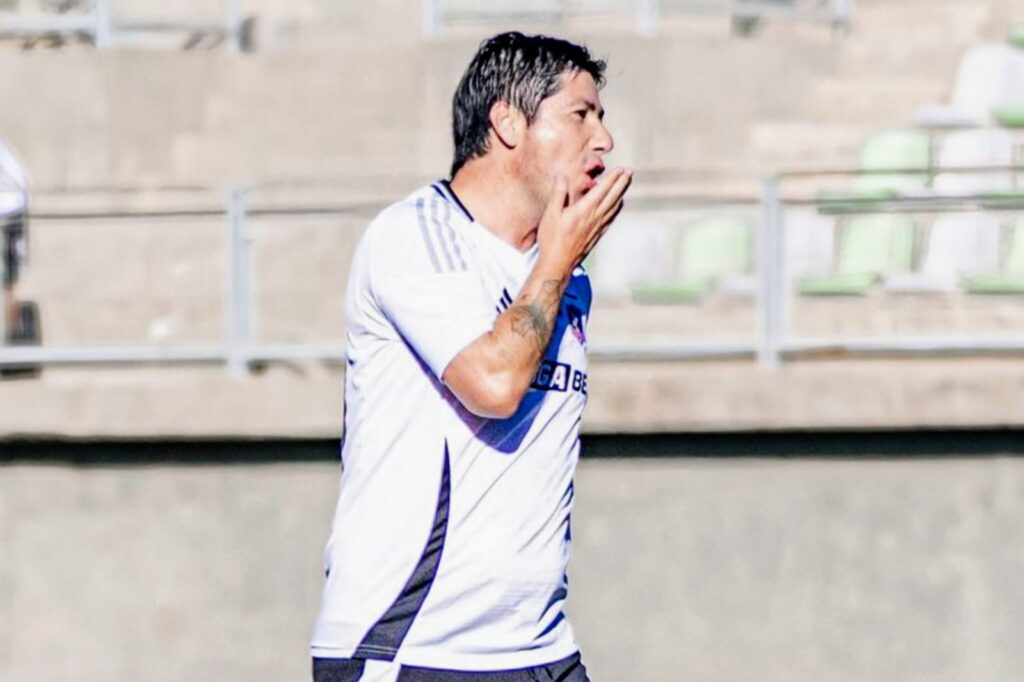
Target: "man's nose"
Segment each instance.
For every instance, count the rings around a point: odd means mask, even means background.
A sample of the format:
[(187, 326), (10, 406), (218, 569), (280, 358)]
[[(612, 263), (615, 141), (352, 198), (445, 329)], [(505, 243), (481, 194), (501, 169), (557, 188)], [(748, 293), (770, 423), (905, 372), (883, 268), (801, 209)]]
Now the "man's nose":
[(614, 140), (610, 132), (603, 122), (598, 122), (597, 129), (592, 139), (592, 146), (593, 150), (602, 153), (609, 153), (614, 147)]

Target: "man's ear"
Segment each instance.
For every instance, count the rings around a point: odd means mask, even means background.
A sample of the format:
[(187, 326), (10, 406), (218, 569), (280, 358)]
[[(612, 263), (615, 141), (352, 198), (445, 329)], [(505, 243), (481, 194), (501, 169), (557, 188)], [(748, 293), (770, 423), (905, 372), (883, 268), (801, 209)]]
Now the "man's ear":
[(499, 100), (492, 105), (489, 115), (491, 127), (499, 140), (506, 148), (513, 149), (519, 145), (526, 130), (526, 118), (520, 110), (507, 102)]

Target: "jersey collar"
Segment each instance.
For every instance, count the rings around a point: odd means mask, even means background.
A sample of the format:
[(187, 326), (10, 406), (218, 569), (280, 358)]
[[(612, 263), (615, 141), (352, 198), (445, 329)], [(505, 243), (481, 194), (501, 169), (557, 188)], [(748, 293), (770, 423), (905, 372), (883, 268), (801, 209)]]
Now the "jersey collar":
[(432, 187), (438, 194), (458, 208), (470, 223), (475, 221), (472, 215), (459, 199), (452, 189), (448, 180), (440, 180), (437, 182), (433, 183)]

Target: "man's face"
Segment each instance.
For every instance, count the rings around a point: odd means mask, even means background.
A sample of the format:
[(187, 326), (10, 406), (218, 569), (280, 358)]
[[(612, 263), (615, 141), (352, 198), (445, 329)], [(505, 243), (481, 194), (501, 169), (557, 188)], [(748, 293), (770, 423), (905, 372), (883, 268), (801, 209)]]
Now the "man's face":
[(602, 122), (604, 113), (596, 85), (591, 75), (584, 71), (568, 71), (562, 75), (562, 87), (554, 94), (541, 102), (534, 120), (528, 127), (521, 150), (520, 167), (525, 172), (524, 177), (539, 202), (546, 206), (556, 177), (563, 176), (568, 181), (570, 202), (575, 202), (595, 185), (597, 176), (604, 170), (603, 156), (613, 148), (612, 136)]

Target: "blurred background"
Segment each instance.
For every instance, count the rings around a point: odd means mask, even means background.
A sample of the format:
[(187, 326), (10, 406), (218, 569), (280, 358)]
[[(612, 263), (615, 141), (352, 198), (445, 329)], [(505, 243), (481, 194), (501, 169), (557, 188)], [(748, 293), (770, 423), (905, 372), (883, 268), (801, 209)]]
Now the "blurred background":
[(451, 159), (450, 101), (458, 79), (482, 38), (506, 29), (551, 33), (582, 41), (610, 63), (602, 98), (617, 146), (609, 161), (637, 169), (627, 208), (587, 263), (594, 287), (588, 410), (577, 487), (570, 615), (593, 679), (610, 681), (745, 680), (997, 681), (1024, 679), (1024, 465), (1024, 5), (1018, 0), (216, 0), (0, 0), (0, 235), (4, 289), (0, 352), (0, 681), (308, 680), (308, 641), (321, 589), (321, 554), (338, 492), (347, 264), (363, 228), (382, 207), (446, 173)]

